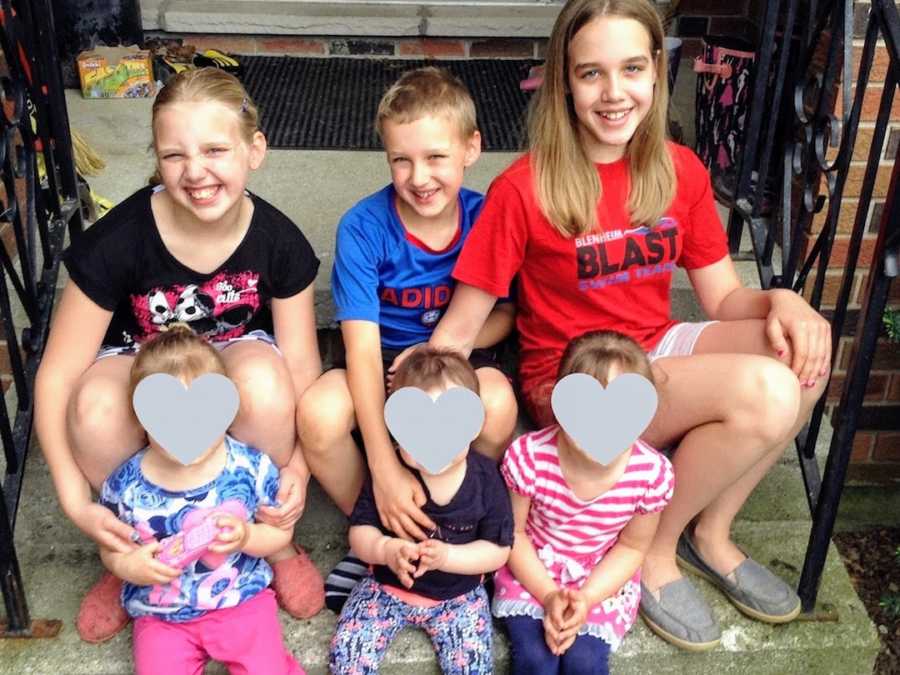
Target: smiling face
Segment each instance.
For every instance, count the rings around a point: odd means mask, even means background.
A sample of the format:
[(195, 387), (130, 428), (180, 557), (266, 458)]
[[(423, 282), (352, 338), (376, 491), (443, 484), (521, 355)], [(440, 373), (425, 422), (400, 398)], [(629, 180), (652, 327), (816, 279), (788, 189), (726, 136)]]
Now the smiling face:
[(157, 111), (154, 127), (154, 139), (159, 174), (169, 196), (177, 208), (197, 221), (216, 223), (239, 214), (250, 170), (260, 167), (267, 146), (264, 136), (257, 130), (249, 143), (241, 134), (237, 113), (219, 103), (209, 102), (185, 101), (168, 104)]
[(463, 139), (454, 122), (446, 116), (427, 115), (413, 122), (399, 124), (386, 119), (383, 124), (382, 138), (391, 171), (392, 181), (397, 194), (396, 206), (402, 221), (408, 226), (421, 226), (430, 223), (445, 225), (456, 224), (458, 217), (458, 194), (463, 182), (465, 168), (473, 164), (480, 154), (480, 134), (476, 131), (469, 139)]
[(628, 143), (652, 106), (657, 75), (650, 36), (642, 24), (633, 19), (614, 16), (603, 16), (587, 23), (577, 32), (569, 43), (567, 81), (578, 123), (578, 130), (588, 158), (593, 162), (606, 163), (616, 161), (624, 155)]

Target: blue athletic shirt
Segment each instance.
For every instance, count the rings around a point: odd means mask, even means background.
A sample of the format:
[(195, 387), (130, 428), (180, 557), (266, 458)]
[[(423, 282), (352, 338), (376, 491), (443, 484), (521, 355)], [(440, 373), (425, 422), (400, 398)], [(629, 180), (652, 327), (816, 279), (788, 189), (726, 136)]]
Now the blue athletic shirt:
[(462, 246), (482, 208), (483, 194), (463, 188), (459, 191), (460, 231), (453, 244), (443, 251), (428, 251), (407, 239), (407, 234), (396, 210), (394, 185), (389, 186), (361, 200), (344, 215), (338, 225), (335, 258), (331, 282), (338, 320), (364, 320), (379, 324), (382, 348), (399, 349), (428, 340), (450, 301), (456, 283), (451, 275)]

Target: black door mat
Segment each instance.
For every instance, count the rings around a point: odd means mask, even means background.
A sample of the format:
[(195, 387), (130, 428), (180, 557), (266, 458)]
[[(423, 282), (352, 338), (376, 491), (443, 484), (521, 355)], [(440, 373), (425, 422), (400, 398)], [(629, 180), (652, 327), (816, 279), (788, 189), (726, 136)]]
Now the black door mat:
[[(425, 61), (386, 59), (240, 56), (244, 71), (242, 79), (250, 95), (261, 110), (261, 127), (271, 147), (301, 149), (343, 149), (376, 150), (382, 148), (372, 125), (379, 100), (388, 86), (407, 70), (426, 65)], [(489, 151), (516, 151), (522, 147), (525, 112), (530, 95), (519, 90), (519, 82), (527, 77), (529, 68), (540, 62), (531, 60), (442, 60), (430, 64), (446, 68), (460, 78), (469, 88), (475, 101), (483, 149)]]

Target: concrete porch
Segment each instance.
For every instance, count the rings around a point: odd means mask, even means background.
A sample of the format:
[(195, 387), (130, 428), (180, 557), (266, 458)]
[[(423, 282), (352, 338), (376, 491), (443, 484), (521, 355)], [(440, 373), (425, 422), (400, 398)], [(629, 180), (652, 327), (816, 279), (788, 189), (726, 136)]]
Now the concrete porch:
[[(708, 654), (693, 655), (678, 651), (652, 635), (640, 621), (612, 662), (612, 672), (627, 675), (642, 673), (857, 674), (870, 672), (878, 647), (878, 637), (832, 545), (820, 592), (817, 613), (786, 626), (773, 627), (747, 620), (707, 584), (698, 581), (723, 626), (723, 644)], [(82, 596), (102, 569), (95, 547), (61, 515), (40, 449), (33, 446), (26, 473), (16, 534), (16, 544), (32, 618), (60, 618), (65, 625), (57, 639), (0, 641), (0, 673), (114, 674), (131, 672), (131, 641), (129, 629), (105, 645), (91, 646), (79, 640), (72, 624)], [(249, 186), (295, 220), (310, 240), (323, 263), (317, 282), (317, 312), (321, 329), (333, 327), (329, 285), (335, 225), (340, 214), (362, 196), (380, 188), (389, 178), (380, 153), (271, 150), (263, 168), (255, 174)], [(790, 448), (740, 513), (735, 537), (753, 555), (794, 585), (799, 578), (809, 530), (809, 514), (794, 450)], [(83, 133), (109, 164), (103, 175), (90, 181), (98, 193), (116, 202), (134, 192), (152, 172), (153, 158), (147, 149), (150, 138), (150, 100), (84, 101), (76, 91), (68, 94), (71, 127)], [(305, 547), (324, 574), (346, 551), (346, 521), (313, 481), (306, 514), (297, 529), (296, 540)], [(336, 618), (326, 610), (310, 621), (295, 621), (281, 614), (286, 640), (308, 673), (325, 673), (328, 645)], [(431, 647), (423, 633), (404, 632), (391, 648), (383, 673), (438, 673)], [(900, 523), (900, 491), (849, 490), (840, 516), (856, 523), (892, 517)], [(674, 115), (692, 140), (693, 79), (688, 64), (683, 64), (676, 89)], [(483, 190), (515, 155), (506, 153), (484, 154), (468, 175), (467, 186)], [(674, 302), (677, 315), (686, 318), (701, 316), (683, 273), (675, 281)], [(498, 632), (494, 651), (499, 673), (509, 671), (504, 639)], [(757, 285), (752, 263), (738, 264), (746, 285)], [(820, 436), (820, 452), (828, 451), (829, 428)], [(213, 665), (206, 672), (224, 672)]]

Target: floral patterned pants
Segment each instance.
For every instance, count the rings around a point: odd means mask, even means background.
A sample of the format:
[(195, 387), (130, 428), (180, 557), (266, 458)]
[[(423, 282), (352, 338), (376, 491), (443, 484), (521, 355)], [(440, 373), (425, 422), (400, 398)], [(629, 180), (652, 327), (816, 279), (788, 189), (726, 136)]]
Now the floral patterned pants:
[(487, 595), (484, 587), (480, 585), (468, 593), (442, 602), (432, 607), (418, 607), (405, 602), (387, 592), (370, 576), (360, 581), (352, 591), (342, 611), (331, 646), (330, 661), (331, 672), (349, 675), (376, 673), (385, 653), (398, 632), (406, 626), (421, 627), (430, 638), (437, 654), (442, 671), (446, 674), (486, 675), (492, 672), (492, 625)]

